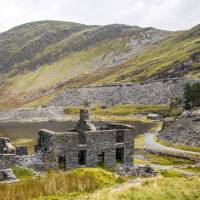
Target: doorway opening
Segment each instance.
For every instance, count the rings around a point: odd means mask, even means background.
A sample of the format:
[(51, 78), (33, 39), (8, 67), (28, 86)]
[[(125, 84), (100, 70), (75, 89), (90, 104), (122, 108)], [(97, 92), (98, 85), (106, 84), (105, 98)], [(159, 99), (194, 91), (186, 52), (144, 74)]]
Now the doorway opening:
[(102, 153), (98, 153), (98, 165), (102, 167), (104, 167), (105, 163), (105, 154), (103, 151)]
[(59, 156), (58, 159), (58, 165), (59, 169), (66, 169), (66, 156)]
[(79, 165), (86, 165), (86, 150), (80, 150), (78, 154), (78, 159)]
[(123, 164), (124, 160), (124, 148), (117, 148), (116, 151), (116, 162), (120, 164)]

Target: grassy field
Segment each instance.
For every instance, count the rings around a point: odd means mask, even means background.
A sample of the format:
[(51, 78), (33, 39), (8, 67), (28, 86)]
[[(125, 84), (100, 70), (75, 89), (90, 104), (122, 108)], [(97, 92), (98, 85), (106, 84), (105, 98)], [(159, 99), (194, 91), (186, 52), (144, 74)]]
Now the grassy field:
[[(123, 115), (140, 114), (146, 114), (151, 112), (160, 113), (164, 113), (168, 111), (169, 110), (169, 106), (164, 104), (156, 105), (150, 105), (132, 104), (119, 104), (112, 107), (106, 108), (97, 107), (99, 106), (90, 109), (90, 111), (96, 115)], [(68, 107), (63, 111), (67, 114), (78, 114), (80, 108), (76, 107)]]
[(200, 178), (188, 178), (176, 177), (170, 178), (172, 177), (166, 178), (161, 177), (159, 178), (153, 178), (145, 181), (142, 185), (123, 190), (115, 191), (109, 190), (109, 189), (101, 191), (83, 198), (80, 199), (85, 200), (118, 200), (173, 200), (171, 199), (180, 200), (199, 200), (200, 198), (200, 189), (199, 191)]
[[(27, 200), (41, 197), (42, 196), (55, 195), (78, 192), (79, 193), (83, 193), (94, 192), (95, 190), (110, 186), (119, 183), (124, 182), (125, 178), (116, 177), (114, 173), (98, 168), (92, 169), (83, 169), (76, 169), (69, 172), (62, 172), (58, 173), (54, 172), (50, 172), (47, 174), (33, 179), (29, 179), (13, 184), (0, 184), (0, 200)], [(17, 169), (17, 175), (20, 177), (24, 177), (25, 173), (27, 176), (27, 172)]]
[[(91, 119), (98, 120), (108, 121), (123, 122), (129, 122), (129, 123), (138, 121), (144, 123), (153, 123), (155, 129), (160, 126), (160, 122), (157, 122), (147, 119), (146, 114), (151, 112), (160, 113), (165, 113), (169, 109), (169, 105), (147, 105), (129, 104), (119, 105), (121, 104), (111, 107), (107, 108), (107, 109), (99, 107), (100, 106), (92, 107), (87, 107), (91, 115)], [(79, 115), (80, 109), (82, 107), (68, 107), (64, 109), (64, 113), (68, 115)], [(137, 114), (141, 114), (142, 115), (137, 115)]]
[(184, 145), (180, 145), (172, 144), (166, 141), (161, 140), (157, 137), (153, 138), (155, 139), (155, 141), (165, 146), (173, 147), (179, 149), (189, 151), (200, 152), (200, 147), (195, 147)]
[(171, 156), (162, 156), (154, 154), (146, 153), (147, 154), (142, 154), (144, 157), (144, 159), (141, 159), (135, 158), (134, 161), (135, 164), (147, 164), (145, 165), (153, 164), (166, 166), (167, 165), (180, 165), (189, 164), (193, 164), (195, 163), (187, 159), (176, 158)]

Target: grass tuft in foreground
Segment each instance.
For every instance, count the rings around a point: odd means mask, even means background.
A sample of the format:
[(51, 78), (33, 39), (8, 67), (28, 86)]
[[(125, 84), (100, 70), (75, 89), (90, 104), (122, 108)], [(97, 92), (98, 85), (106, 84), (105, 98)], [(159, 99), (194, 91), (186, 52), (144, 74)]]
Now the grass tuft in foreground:
[(109, 189), (102, 191), (96, 193), (85, 198), (81, 198), (81, 200), (115, 200), (170, 200), (174, 199), (179, 200), (188, 200), (190, 199), (195, 200), (199, 200), (200, 198), (200, 192), (199, 188), (200, 182), (200, 178), (165, 178), (159, 177), (161, 178), (153, 178), (145, 181), (142, 185), (123, 190), (115, 191), (109, 190)]
[[(6, 184), (0, 185), (0, 200), (27, 200), (42, 197), (42, 196), (57, 195), (65, 193), (70, 193), (77, 192), (86, 193), (95, 191), (96, 189), (100, 189), (104, 187), (114, 185), (114, 184), (123, 182), (125, 180), (122, 178), (116, 177), (114, 173), (98, 168), (90, 169), (89, 167), (84, 169), (76, 169), (69, 172), (64, 173), (60, 173), (50, 172), (44, 176), (38, 177), (34, 179), (28, 179), (15, 184)], [(18, 172), (21, 177), (21, 172)]]

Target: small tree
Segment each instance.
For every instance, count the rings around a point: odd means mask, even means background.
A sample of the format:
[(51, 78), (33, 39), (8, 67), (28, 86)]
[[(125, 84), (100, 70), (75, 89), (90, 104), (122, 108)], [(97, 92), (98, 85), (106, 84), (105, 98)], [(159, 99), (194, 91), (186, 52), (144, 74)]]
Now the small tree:
[(193, 83), (195, 84), (190, 85), (192, 84), (187, 84), (184, 89), (184, 106), (186, 110), (188, 110), (194, 107), (196, 107), (200, 106), (200, 83)]

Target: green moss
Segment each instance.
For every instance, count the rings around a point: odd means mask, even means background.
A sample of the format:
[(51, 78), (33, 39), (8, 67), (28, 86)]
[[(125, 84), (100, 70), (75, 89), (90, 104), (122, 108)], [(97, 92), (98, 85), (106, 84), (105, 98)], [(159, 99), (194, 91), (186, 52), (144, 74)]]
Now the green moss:
[(24, 179), (31, 178), (33, 175), (33, 173), (31, 169), (25, 168), (15, 166), (13, 167), (12, 168), (14, 173), (18, 180), (19, 179)]

